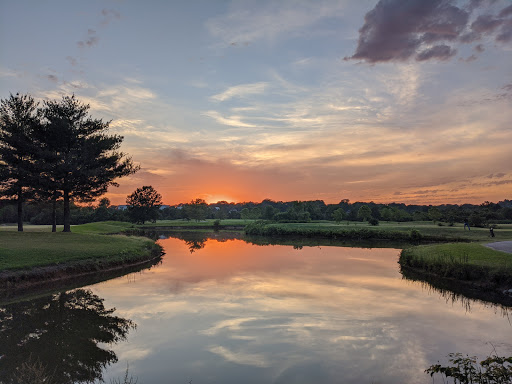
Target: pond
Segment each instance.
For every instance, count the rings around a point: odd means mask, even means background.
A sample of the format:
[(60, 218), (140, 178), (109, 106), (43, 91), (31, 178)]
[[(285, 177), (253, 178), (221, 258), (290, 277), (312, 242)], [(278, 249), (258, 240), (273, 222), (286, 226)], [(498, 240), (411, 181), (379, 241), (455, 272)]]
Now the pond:
[(432, 383), (431, 378), (423, 370), (438, 361), (445, 362), (448, 352), (459, 352), (484, 358), (495, 350), (501, 355), (512, 356), (512, 325), (506, 308), (471, 300), (455, 300), (419, 282), (404, 279), (399, 272), (398, 257), (400, 250), (395, 248), (363, 248), (331, 246), (258, 245), (243, 239), (241, 235), (205, 234), (196, 239), (193, 235), (174, 234), (159, 240), (166, 253), (160, 264), (149, 269), (64, 293), (6, 306), (1, 309), (0, 356), (0, 381), (15, 374), (16, 367), (31, 359), (32, 363), (52, 366), (57, 382), (86, 382), (103, 377), (106, 382), (123, 377), (127, 367), (140, 384), (183, 383)]

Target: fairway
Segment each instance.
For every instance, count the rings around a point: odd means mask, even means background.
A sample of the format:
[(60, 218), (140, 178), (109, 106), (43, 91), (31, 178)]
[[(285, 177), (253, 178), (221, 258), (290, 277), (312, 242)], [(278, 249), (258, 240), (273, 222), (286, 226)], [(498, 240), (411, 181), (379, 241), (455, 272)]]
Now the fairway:
[(13, 230), (5, 230), (4, 226), (0, 232), (0, 270), (7, 270), (24, 269), (69, 263), (95, 262), (120, 263), (150, 255), (154, 244), (150, 239), (139, 237), (130, 237), (122, 235), (106, 235), (101, 233), (109, 233), (116, 232), (131, 224), (109, 222), (111, 223), (95, 223), (73, 227), (73, 233), (52, 232), (42, 232), (43, 229), (47, 231), (52, 229), (38, 226), (27, 226), (25, 232), (17, 232)]

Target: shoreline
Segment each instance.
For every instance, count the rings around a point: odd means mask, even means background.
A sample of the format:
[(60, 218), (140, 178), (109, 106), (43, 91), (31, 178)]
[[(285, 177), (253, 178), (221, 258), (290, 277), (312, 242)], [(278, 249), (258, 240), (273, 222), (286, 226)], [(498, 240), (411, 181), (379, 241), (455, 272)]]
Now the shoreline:
[(14, 296), (20, 292), (37, 289), (41, 287), (70, 282), (70, 280), (86, 278), (91, 276), (111, 273), (126, 270), (143, 265), (153, 265), (158, 263), (163, 255), (163, 251), (160, 245), (154, 243), (152, 247), (143, 254), (139, 254), (127, 255), (122, 259), (111, 260), (107, 259), (87, 259), (67, 262), (56, 265), (51, 265), (35, 267), (28, 269), (5, 270), (0, 272), (0, 300), (5, 297)]

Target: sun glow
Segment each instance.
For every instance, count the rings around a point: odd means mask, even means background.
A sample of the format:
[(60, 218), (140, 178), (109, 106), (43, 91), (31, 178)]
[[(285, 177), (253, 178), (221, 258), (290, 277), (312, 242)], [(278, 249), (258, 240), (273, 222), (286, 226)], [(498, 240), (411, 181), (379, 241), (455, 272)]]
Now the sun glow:
[(238, 202), (238, 199), (225, 195), (218, 194), (216, 195), (206, 195), (204, 198), (204, 199), (208, 204), (212, 204), (216, 203), (220, 201), (233, 202)]

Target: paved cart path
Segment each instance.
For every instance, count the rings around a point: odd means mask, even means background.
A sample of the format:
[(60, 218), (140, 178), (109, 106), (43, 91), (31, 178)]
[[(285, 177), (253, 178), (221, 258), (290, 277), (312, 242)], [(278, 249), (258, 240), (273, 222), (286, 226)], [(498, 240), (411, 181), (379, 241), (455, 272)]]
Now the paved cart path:
[(512, 241), (503, 241), (499, 242), (496, 242), (485, 244), (485, 246), (492, 248), (496, 250), (505, 252), (510, 253), (512, 253)]

